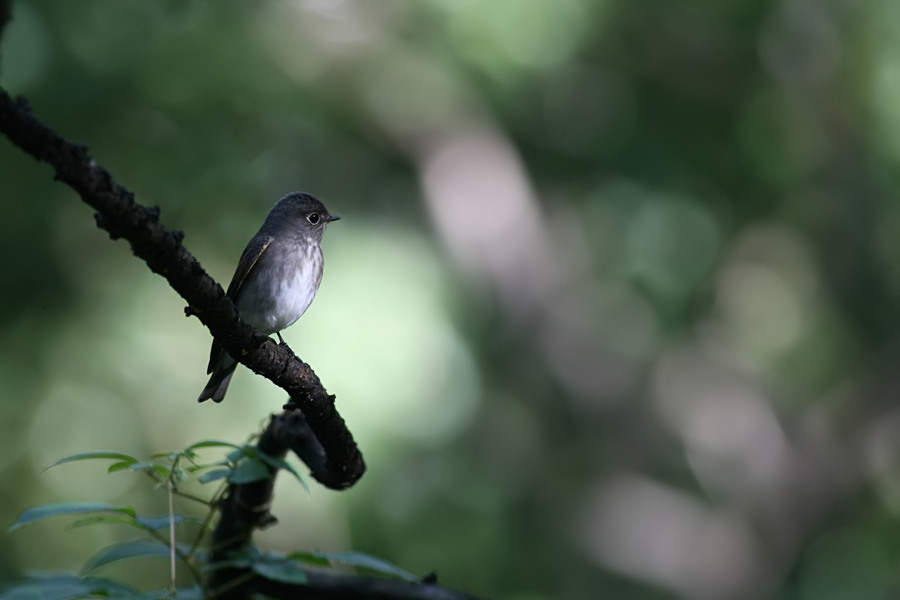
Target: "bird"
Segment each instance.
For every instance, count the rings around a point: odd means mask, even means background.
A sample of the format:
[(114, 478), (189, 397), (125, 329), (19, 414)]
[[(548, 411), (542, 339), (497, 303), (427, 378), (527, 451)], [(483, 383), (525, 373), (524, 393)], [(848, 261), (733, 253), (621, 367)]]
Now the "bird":
[[(235, 304), (243, 320), (265, 335), (276, 334), (280, 343), (284, 343), (280, 332), (294, 323), (302, 316), (314, 299), (322, 278), (324, 260), (320, 245), (326, 226), (341, 217), (331, 214), (320, 201), (310, 194), (302, 192), (292, 192), (280, 199), (269, 212), (259, 230), (248, 243), (241, 256), (226, 294)], [(213, 338), (207, 372), (211, 377), (198, 398), (198, 403), (210, 399), (217, 403), (223, 400), (238, 363), (224, 349), (220, 339)]]

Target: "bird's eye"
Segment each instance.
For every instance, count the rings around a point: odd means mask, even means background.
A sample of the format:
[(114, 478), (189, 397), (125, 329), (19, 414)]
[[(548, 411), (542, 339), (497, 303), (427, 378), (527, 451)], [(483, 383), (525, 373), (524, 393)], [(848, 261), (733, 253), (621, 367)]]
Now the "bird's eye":
[(312, 224), (315, 225), (319, 223), (320, 219), (320, 215), (317, 213), (312, 213), (307, 216), (307, 220)]

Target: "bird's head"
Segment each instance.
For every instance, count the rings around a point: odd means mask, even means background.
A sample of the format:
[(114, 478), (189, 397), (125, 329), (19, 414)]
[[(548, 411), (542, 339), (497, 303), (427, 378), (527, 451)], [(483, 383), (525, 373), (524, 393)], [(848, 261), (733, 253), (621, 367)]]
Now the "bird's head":
[(280, 199), (272, 209), (266, 219), (266, 223), (273, 227), (283, 227), (298, 228), (311, 234), (320, 240), (328, 223), (338, 220), (340, 217), (331, 214), (320, 201), (310, 194), (302, 192), (293, 192)]

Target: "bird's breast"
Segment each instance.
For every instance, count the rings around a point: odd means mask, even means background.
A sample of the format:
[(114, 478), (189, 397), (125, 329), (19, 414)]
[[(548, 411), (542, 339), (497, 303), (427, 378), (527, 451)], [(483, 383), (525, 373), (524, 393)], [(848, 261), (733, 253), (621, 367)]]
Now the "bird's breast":
[(241, 292), (238, 307), (243, 318), (263, 333), (268, 334), (278, 332), (294, 323), (308, 308), (316, 294), (321, 278), (321, 254), (316, 247), (307, 252), (285, 253), (281, 260), (272, 260), (275, 256), (266, 256), (269, 260), (262, 264), (252, 280), (245, 282), (245, 288)]

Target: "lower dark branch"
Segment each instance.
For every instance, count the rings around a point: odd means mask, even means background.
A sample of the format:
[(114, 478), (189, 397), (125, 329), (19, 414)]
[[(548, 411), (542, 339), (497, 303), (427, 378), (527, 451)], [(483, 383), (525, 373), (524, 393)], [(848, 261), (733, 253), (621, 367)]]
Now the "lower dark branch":
[(0, 131), (32, 157), (49, 164), (55, 169), (55, 177), (75, 190), (85, 202), (96, 210), (97, 224), (108, 232), (113, 239), (126, 238), (135, 255), (144, 260), (152, 271), (164, 277), (175, 291), (189, 303), (191, 314), (196, 315), (235, 359), (287, 391), (292, 404), (302, 409), (325, 454), (325, 465), (313, 475), (324, 485), (336, 489), (348, 488), (361, 477), (365, 470), (365, 465), (352, 436), (334, 406), (334, 397), (328, 394), (312, 369), (285, 346), (279, 346), (244, 322), (221, 288), (203, 269), (199, 263), (182, 245), (182, 232), (167, 230), (159, 221), (159, 208), (149, 208), (136, 202), (132, 193), (114, 181), (109, 173), (91, 158), (86, 147), (68, 142), (36, 119), (23, 99), (14, 99), (0, 88)]
[[(245, 600), (261, 595), (292, 600), (476, 600), (471, 596), (437, 586), (434, 581), (411, 582), (393, 579), (347, 575), (312, 568), (306, 569), (307, 582), (303, 584), (284, 583), (264, 578), (254, 573), (250, 567), (231, 566), (212, 570), (207, 587), (210, 597), (216, 600)], [(220, 518), (212, 535), (211, 565), (226, 563), (236, 556), (247, 556), (254, 530), (270, 526), (278, 521), (269, 511), (277, 470), (270, 466), (268, 479), (245, 484), (230, 484), (220, 507)], [(315, 474), (324, 462), (324, 453), (299, 410), (288, 408), (281, 415), (273, 416), (259, 439), (257, 449), (266, 455), (282, 458), (291, 450), (310, 467)]]
[(343, 575), (309, 569), (307, 583), (303, 585), (284, 583), (257, 577), (249, 581), (247, 586), (252, 592), (272, 598), (290, 600), (477, 600), (472, 596), (428, 583), (415, 583), (392, 579)]

